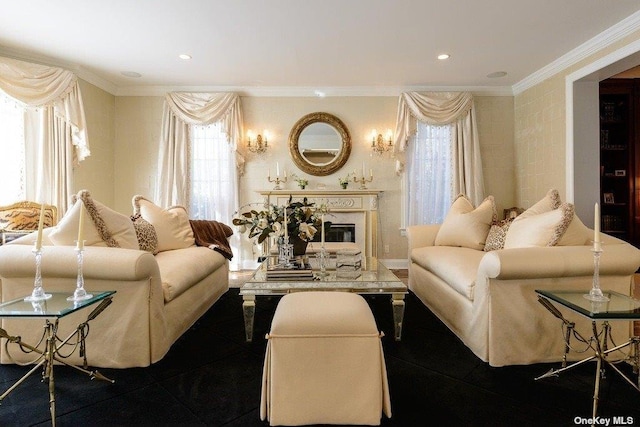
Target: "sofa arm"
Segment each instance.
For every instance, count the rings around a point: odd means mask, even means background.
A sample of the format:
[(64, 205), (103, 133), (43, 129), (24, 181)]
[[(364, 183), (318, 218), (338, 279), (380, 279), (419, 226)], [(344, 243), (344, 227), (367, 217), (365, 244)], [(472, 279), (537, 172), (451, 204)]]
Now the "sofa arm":
[[(489, 252), (482, 258), (478, 271), (478, 277), (496, 278), (500, 280), (571, 277), (586, 276), (592, 275), (594, 270), (594, 258), (590, 246), (555, 246), (553, 247), (537, 247), (506, 249)], [(640, 250), (627, 243), (620, 244), (604, 245), (600, 263), (600, 275), (625, 276), (634, 274), (640, 265)]]
[[(83, 276), (87, 279), (99, 279), (119, 281), (136, 281), (151, 277), (160, 277), (158, 265), (153, 255), (147, 252), (129, 249), (88, 246), (84, 250)], [(17, 244), (0, 246), (0, 278), (28, 277), (35, 275), (35, 265), (33, 247), (29, 245)], [(48, 277), (73, 278), (77, 277), (77, 256), (74, 246), (43, 246), (42, 253), (42, 277)]]
[(408, 240), (408, 245), (409, 255), (413, 249), (428, 246), (434, 246), (436, 237), (441, 224), (426, 224), (424, 225), (416, 225), (407, 227), (406, 231)]

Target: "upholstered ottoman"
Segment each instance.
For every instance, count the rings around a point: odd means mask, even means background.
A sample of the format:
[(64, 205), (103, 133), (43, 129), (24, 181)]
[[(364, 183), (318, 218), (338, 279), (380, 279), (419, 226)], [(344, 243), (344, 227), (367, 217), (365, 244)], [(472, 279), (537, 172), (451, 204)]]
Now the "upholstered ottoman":
[(390, 418), (391, 412), (386, 370), (381, 341), (373, 315), (366, 301), (360, 295), (343, 292), (299, 292), (285, 295), (277, 306), (269, 333), (263, 373), (261, 409), (261, 420), (268, 419), (271, 425), (338, 424), (379, 425), (383, 411)]

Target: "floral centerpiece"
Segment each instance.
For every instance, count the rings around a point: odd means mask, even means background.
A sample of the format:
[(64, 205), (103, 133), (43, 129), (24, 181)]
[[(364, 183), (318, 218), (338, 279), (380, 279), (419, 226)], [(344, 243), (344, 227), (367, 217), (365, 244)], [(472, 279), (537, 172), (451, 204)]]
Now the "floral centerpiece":
[(287, 204), (283, 206), (272, 205), (266, 206), (262, 205), (262, 210), (251, 209), (236, 216), (232, 221), (235, 226), (239, 227), (239, 232), (248, 232), (248, 238), (256, 238), (260, 244), (270, 236), (279, 239), (284, 236), (285, 211), (286, 213), (287, 234), (293, 244), (297, 240), (307, 243), (313, 240), (316, 234), (322, 225), (322, 215), (328, 212), (326, 205), (317, 206), (305, 198), (301, 201), (293, 201), (291, 196)]

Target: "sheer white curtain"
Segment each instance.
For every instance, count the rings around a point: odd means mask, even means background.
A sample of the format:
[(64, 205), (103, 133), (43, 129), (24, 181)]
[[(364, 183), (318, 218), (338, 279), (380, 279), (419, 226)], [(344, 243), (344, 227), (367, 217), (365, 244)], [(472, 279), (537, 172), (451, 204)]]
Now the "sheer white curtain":
[(452, 143), (452, 129), (451, 125), (436, 126), (418, 123), (416, 135), (412, 136), (406, 150), (407, 196), (408, 212), (407, 225), (442, 223), (452, 203)]
[(90, 155), (82, 97), (76, 76), (72, 72), (56, 67), (52, 67), (15, 60), (10, 58), (0, 57), (0, 91), (26, 110), (24, 131), (26, 152), (25, 179), (25, 197), (30, 200), (57, 205), (60, 216), (64, 213), (68, 205), (69, 195), (72, 191), (73, 167)]
[(452, 129), (452, 193), (463, 193), (476, 205), (482, 202), (484, 198), (484, 187), (476, 119), (473, 98), (470, 93), (452, 92), (432, 92), (424, 94), (413, 92), (407, 92), (400, 95), (397, 116), (395, 138), (395, 150), (401, 164), (406, 160), (406, 151), (411, 139), (417, 129), (417, 122), (421, 122), (431, 125), (451, 125)]
[[(242, 136), (242, 116), (239, 95), (232, 93), (202, 93), (172, 92), (165, 96), (158, 168), (158, 185), (155, 198), (157, 203), (163, 206), (178, 205), (189, 206), (190, 185), (188, 180), (190, 175), (189, 171), (190, 127), (194, 125), (206, 125), (217, 122), (221, 122), (223, 132), (234, 150), (236, 167), (240, 170), (244, 163), (243, 157), (237, 152), (236, 147)], [(237, 193), (237, 187), (232, 189)]]

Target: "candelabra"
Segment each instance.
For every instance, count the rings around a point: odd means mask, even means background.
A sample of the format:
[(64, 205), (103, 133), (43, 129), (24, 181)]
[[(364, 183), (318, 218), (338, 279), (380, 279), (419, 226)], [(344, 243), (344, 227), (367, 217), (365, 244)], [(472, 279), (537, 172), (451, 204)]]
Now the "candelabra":
[(273, 180), (269, 175), (268, 178), (268, 182), (275, 182), (274, 190), (280, 190), (283, 188), (279, 185), (287, 182), (287, 179), (286, 172), (284, 178), (279, 177), (281, 176), (276, 176)]
[(368, 182), (372, 182), (373, 180), (373, 175), (372, 173), (368, 179), (363, 175), (362, 177), (358, 179), (355, 175), (353, 179), (354, 183), (360, 183), (360, 189), (365, 190), (363, 189), (367, 189), (366, 184)]
[(41, 247), (36, 246), (33, 250), (35, 257), (36, 268), (34, 284), (34, 288), (31, 295), (23, 299), (26, 301), (40, 301), (48, 299), (53, 295), (45, 293), (42, 285), (41, 266), (42, 255), (42, 251)]
[(247, 142), (247, 146), (248, 150), (252, 152), (252, 153), (261, 154), (267, 151), (268, 145), (267, 134), (265, 133), (264, 139), (262, 135), (258, 134), (254, 142), (252, 144), (251, 133)]

